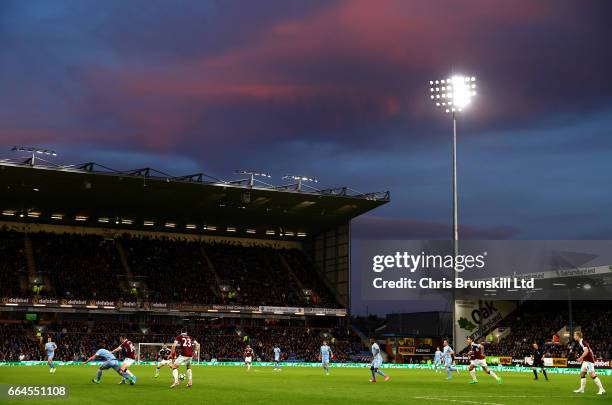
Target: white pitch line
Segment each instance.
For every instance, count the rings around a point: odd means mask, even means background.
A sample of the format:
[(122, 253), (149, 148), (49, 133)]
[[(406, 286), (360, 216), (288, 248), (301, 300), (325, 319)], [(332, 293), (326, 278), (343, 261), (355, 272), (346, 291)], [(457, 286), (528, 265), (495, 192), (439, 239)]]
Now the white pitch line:
[[(583, 398), (582, 396), (576, 395), (565, 395), (561, 396), (547, 395), (478, 395), (479, 397), (484, 398)], [(474, 395), (449, 395), (444, 398), (472, 398)]]
[(427, 397), (415, 397), (415, 399), (420, 399), (438, 401), (442, 401), (456, 403), (476, 404), (483, 405), (503, 405), (505, 404), (490, 402), (475, 401), (467, 400), (463, 400), (447, 398)]

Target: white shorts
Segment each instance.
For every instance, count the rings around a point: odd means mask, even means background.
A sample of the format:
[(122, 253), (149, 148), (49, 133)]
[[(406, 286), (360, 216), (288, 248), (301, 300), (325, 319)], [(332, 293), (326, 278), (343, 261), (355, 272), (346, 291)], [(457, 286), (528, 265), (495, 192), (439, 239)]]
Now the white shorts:
[(595, 371), (594, 363), (585, 361), (583, 361), (582, 364), (581, 368), (581, 372), (594, 373)]
[(470, 363), (471, 365), (476, 366), (484, 367), (488, 367), (485, 359), (474, 359), (476, 360), (471, 360)]
[(121, 366), (125, 366), (126, 368), (131, 366), (135, 361), (135, 359), (129, 358), (125, 358), (122, 363)]
[(170, 365), (172, 364), (172, 360), (168, 359), (164, 360), (160, 360), (158, 363), (159, 366)]
[(174, 365), (178, 366), (183, 364), (190, 365), (192, 360), (192, 357), (187, 357), (180, 355), (174, 360)]
[(252, 361), (252, 357), (245, 357), (245, 363), (251, 363)]

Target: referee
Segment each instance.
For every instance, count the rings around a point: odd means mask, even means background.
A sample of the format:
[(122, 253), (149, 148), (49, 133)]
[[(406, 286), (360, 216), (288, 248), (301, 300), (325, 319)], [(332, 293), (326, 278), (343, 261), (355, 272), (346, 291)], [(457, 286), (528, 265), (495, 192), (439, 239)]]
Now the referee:
[(537, 343), (533, 341), (531, 353), (532, 363), (532, 370), (534, 374), (534, 380), (538, 380), (537, 368), (540, 368), (547, 382), (548, 379), (544, 364), (544, 350), (540, 349)]

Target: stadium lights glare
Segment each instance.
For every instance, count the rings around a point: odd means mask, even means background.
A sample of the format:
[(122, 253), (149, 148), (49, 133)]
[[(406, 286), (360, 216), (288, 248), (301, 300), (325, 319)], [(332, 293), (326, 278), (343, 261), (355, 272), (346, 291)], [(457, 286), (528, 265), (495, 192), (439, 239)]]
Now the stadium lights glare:
[(52, 214), (51, 217), (51, 219), (58, 220), (62, 220), (63, 218), (63, 214)]
[(188, 229), (196, 229), (196, 225), (194, 224), (187, 224), (186, 227)]
[(176, 224), (171, 222), (166, 222), (164, 226), (168, 228), (175, 228)]
[(256, 232), (256, 230), (254, 229), (247, 229), (247, 230), (246, 232), (250, 234), (255, 234)]
[(99, 219), (98, 217), (98, 222), (101, 223), (109, 223), (110, 221), (110, 219), (109, 218), (101, 217)]
[(318, 179), (314, 177), (309, 176), (297, 175), (286, 175), (282, 177), (284, 178), (282, 179), (288, 179), (293, 180), (297, 182), (297, 188), (296, 186), (297, 191), (301, 191), (302, 189), (302, 183), (305, 182), (309, 182), (318, 183)]
[(11, 150), (13, 151), (28, 152), (33, 152), (33, 153), (49, 155), (53, 156), (57, 156), (57, 154), (55, 151), (33, 147), (18, 146), (14, 146)]
[(317, 183), (318, 181), (318, 179), (314, 177), (305, 176), (297, 175), (287, 175), (282, 177), (284, 178), (282, 179), (290, 179), (298, 181), (305, 181)]
[(238, 174), (245, 174), (262, 177), (271, 178), (271, 175), (267, 173), (263, 172), (252, 171), (246, 170), (238, 170), (234, 172)]
[(259, 171), (251, 170), (236, 170), (235, 173), (238, 174), (243, 174), (249, 176), (248, 179), (248, 185), (252, 187), (253, 185), (254, 187), (255, 177), (271, 178), (271, 175), (268, 173)]
[(227, 227), (226, 230), (228, 232), (236, 232), (236, 228), (234, 227)]
[(206, 225), (202, 228), (205, 230), (216, 231), (218, 227), (210, 225)]
[(77, 215), (75, 218), (76, 221), (81, 221), (79, 222), (87, 221), (88, 217), (86, 216), (81, 215)]
[(133, 220), (131, 219), (121, 219), (121, 224), (127, 225), (131, 225), (133, 224)]
[(39, 218), (41, 214), (40, 212), (36, 211), (31, 211), (27, 213), (27, 216), (31, 218)]
[(275, 231), (273, 230), (267, 230), (266, 233), (266, 235), (274, 235), (275, 233)]
[(436, 106), (444, 109), (448, 113), (460, 112), (470, 104), (473, 97), (476, 96), (476, 78), (467, 76), (456, 75), (451, 78), (433, 81), (430, 81), (430, 99), (434, 101)]
[(15, 215), (15, 211), (13, 210), (4, 210), (3, 212), (2, 210), (2, 215), (7, 216), (13, 216)]
[(155, 224), (154, 222), (149, 220), (145, 220), (143, 223), (144, 226), (154, 226)]

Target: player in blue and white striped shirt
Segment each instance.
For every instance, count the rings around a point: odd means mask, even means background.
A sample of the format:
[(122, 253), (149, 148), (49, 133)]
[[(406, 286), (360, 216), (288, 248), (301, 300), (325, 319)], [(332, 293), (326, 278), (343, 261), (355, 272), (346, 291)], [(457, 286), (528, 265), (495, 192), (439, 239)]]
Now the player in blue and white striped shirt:
[(114, 370), (120, 375), (125, 378), (129, 378), (126, 374), (121, 371), (119, 362), (113, 353), (105, 349), (99, 349), (98, 351), (84, 362), (85, 364), (96, 359), (103, 360), (103, 362), (100, 366), (98, 370), (97, 377), (91, 380), (94, 383), (99, 384), (103, 371), (110, 368)]
[(273, 349), (274, 355), (274, 359), (275, 363), (274, 370), (280, 371), (281, 367), (280, 368), (280, 363), (281, 357), (280, 359), (281, 351), (281, 350), (279, 346), (275, 346)]
[(56, 370), (55, 365), (53, 361), (55, 353), (57, 349), (57, 345), (52, 341), (52, 338), (49, 334), (47, 342), (45, 345), (45, 352), (46, 350), (48, 364), (50, 368), (50, 373), (55, 373)]
[(439, 366), (443, 365), (442, 364), (442, 352), (441, 352), (439, 347), (436, 347), (436, 350), (434, 354), (434, 368), (436, 373), (440, 372), (439, 371)]
[(372, 346), (371, 347), (372, 356), (373, 356), (370, 369), (371, 370), (372, 378), (369, 382), (376, 383), (376, 373), (384, 377), (384, 381), (387, 381), (391, 378), (380, 370), (381, 366), (382, 368), (383, 359), (380, 348), (375, 338), (371, 338), (370, 342)]
[(445, 339), (443, 342), (443, 355), (445, 367), (447, 374), (447, 379), (452, 379), (451, 371), (456, 371), (459, 375), (459, 370), (455, 367), (453, 367), (453, 361), (454, 351), (449, 344), (448, 340)]
[(321, 361), (322, 367), (325, 369), (326, 375), (329, 375), (329, 365), (330, 359), (333, 355), (331, 348), (327, 345), (327, 341), (323, 341), (323, 344), (320, 349), (320, 353), (319, 357)]

